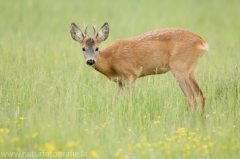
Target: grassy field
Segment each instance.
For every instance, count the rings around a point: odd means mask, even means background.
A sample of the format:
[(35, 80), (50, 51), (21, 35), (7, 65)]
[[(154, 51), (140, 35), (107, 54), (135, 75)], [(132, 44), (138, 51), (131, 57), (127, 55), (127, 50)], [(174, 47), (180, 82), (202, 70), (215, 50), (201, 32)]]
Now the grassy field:
[[(175, 158), (218, 159), (236, 159), (240, 157), (240, 35), (240, 0), (210, 0), (194, 1), (187, 0), (165, 1), (161, 0), (137, 1), (94, 0), (88, 1), (24, 0), (0, 0), (0, 142), (0, 158), (56, 158), (143, 159)], [(113, 105), (114, 95), (117, 87), (115, 83), (108, 81), (108, 79), (85, 64), (80, 46), (72, 40), (69, 31), (70, 23), (74, 22), (82, 29), (84, 21), (89, 24), (88, 33), (92, 33), (92, 24), (95, 18), (99, 29), (105, 21), (110, 24), (110, 34), (108, 39), (102, 44), (100, 49), (104, 48), (117, 39), (129, 37), (159, 28), (174, 27), (190, 30), (202, 36), (209, 44), (209, 50), (202, 58), (196, 70), (196, 76), (207, 97), (205, 114), (201, 116), (200, 105), (194, 114), (189, 113), (187, 109), (187, 102), (177, 83), (171, 73), (155, 76), (149, 76), (139, 79), (133, 97), (126, 92)]]

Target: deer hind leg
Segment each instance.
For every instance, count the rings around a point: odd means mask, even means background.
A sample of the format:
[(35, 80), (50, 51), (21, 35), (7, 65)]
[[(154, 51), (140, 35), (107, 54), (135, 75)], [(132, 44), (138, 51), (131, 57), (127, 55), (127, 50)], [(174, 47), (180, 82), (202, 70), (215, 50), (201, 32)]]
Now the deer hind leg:
[(187, 98), (190, 110), (193, 111), (195, 110), (196, 105), (196, 101), (193, 89), (192, 89), (189, 77), (189, 74), (186, 72), (183, 73), (179, 71), (172, 71), (173, 75), (174, 75), (178, 82), (180, 87), (184, 94)]
[(206, 97), (204, 93), (200, 87), (195, 77), (194, 72), (193, 70), (189, 75), (192, 87), (193, 87), (193, 89), (197, 96), (200, 94), (202, 98), (202, 110), (204, 113), (205, 107), (205, 103)]

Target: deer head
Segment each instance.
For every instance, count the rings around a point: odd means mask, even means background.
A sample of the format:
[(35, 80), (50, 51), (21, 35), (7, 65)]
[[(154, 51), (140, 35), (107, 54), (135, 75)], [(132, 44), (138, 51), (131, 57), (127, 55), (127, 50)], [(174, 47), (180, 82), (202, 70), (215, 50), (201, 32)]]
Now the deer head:
[(96, 34), (96, 24), (94, 21), (93, 28), (93, 36), (91, 37), (90, 38), (87, 32), (87, 25), (84, 25), (84, 35), (83, 33), (77, 26), (75, 23), (72, 23), (70, 27), (70, 32), (72, 37), (75, 41), (79, 42), (82, 47), (83, 54), (86, 62), (88, 65), (92, 66), (95, 64), (97, 55), (98, 55), (99, 50), (99, 46), (101, 42), (105, 41), (108, 37), (109, 33), (109, 26), (107, 22), (105, 23), (104, 24)]

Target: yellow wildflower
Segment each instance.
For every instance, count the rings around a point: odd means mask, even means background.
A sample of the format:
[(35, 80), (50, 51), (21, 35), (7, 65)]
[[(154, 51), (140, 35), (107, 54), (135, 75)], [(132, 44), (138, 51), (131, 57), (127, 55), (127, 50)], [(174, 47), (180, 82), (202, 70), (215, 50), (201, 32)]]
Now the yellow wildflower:
[(106, 127), (106, 123), (103, 123), (102, 126), (102, 128), (105, 128)]
[(161, 122), (159, 121), (154, 121), (154, 124), (159, 124)]
[(16, 150), (17, 152), (21, 152), (21, 148), (19, 147), (17, 147)]
[(213, 147), (214, 144), (211, 142), (209, 142), (208, 145), (209, 147)]
[(55, 147), (52, 145), (47, 143), (46, 145), (45, 143), (44, 149), (45, 147), (46, 151), (50, 152), (54, 151)]
[(15, 138), (12, 138), (11, 142), (18, 142), (19, 140), (19, 138), (17, 137), (13, 137)]
[(9, 133), (10, 131), (10, 130), (6, 128), (4, 129), (5, 128), (0, 128), (0, 133), (4, 133), (2, 132)]
[(39, 152), (45, 150), (41, 147), (39, 147), (37, 148)]
[(208, 145), (202, 145), (203, 150), (204, 149), (207, 149), (208, 147)]
[(32, 138), (34, 138), (38, 136), (38, 132), (35, 132), (32, 134)]
[(227, 146), (226, 145), (222, 145), (221, 149), (222, 148), (223, 149), (227, 149)]
[(169, 141), (173, 140), (169, 137), (164, 138), (168, 141)]
[(187, 150), (191, 149), (190, 145), (187, 143), (186, 142), (185, 147)]
[(122, 152), (122, 149), (120, 147), (114, 154), (115, 157), (119, 157), (121, 152)]
[(138, 143), (137, 142), (136, 147), (140, 147), (139, 148), (142, 146), (140, 145), (142, 144)]
[(5, 127), (5, 132), (8, 133), (10, 132), (10, 129), (6, 128)]
[(19, 123), (17, 124), (18, 128), (21, 128), (21, 124)]
[(141, 154), (144, 155), (146, 154), (146, 151), (142, 151)]
[(78, 146), (78, 142), (71, 141), (66, 144), (67, 147), (71, 147)]
[(193, 141), (198, 143), (199, 141), (199, 140), (196, 136), (193, 140)]
[(99, 158), (99, 155), (96, 150), (92, 150), (91, 153), (92, 156), (96, 158)]

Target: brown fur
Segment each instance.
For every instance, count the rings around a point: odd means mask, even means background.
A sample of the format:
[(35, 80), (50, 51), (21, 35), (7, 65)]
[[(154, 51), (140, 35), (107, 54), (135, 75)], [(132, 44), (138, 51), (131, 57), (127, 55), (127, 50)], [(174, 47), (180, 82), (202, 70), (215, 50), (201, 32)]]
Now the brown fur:
[[(119, 86), (118, 92), (122, 92), (122, 86), (130, 81), (134, 83), (136, 79), (148, 75), (160, 74), (171, 71), (178, 82), (185, 96), (187, 97), (189, 105), (192, 110), (195, 109), (196, 102), (195, 95), (201, 95), (202, 99), (202, 110), (205, 110), (205, 101), (206, 97), (195, 78), (194, 69), (202, 56), (208, 49), (207, 43), (199, 36), (187, 30), (170, 28), (171, 29), (164, 29), (156, 30), (137, 36), (130, 38), (117, 40), (109, 46), (98, 53), (95, 60), (96, 62), (94, 66), (95, 69), (103, 74), (110, 80), (117, 82)], [(98, 46), (98, 40), (95, 40), (96, 45)]]

